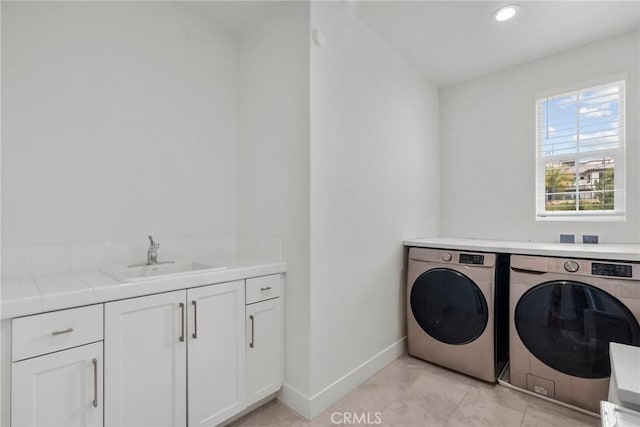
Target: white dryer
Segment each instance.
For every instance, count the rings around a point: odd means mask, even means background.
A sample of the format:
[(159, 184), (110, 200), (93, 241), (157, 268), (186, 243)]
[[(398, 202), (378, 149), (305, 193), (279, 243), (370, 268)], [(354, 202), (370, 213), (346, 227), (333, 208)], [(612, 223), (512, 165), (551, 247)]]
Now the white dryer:
[(421, 248), (410, 248), (408, 260), (407, 305), (408, 350), (411, 355), (489, 382), (495, 382), (506, 360), (508, 323), (507, 312), (508, 298), (503, 290), (506, 280), (501, 277), (508, 274), (508, 266), (502, 264), (508, 263), (508, 256), (494, 254)]
[(636, 346), (640, 345), (640, 264), (616, 262), (527, 256), (514, 255), (511, 259), (510, 290), (510, 332), (509, 336), (510, 380), (512, 385), (597, 413), (601, 400), (606, 400), (610, 374), (609, 343), (614, 342)]

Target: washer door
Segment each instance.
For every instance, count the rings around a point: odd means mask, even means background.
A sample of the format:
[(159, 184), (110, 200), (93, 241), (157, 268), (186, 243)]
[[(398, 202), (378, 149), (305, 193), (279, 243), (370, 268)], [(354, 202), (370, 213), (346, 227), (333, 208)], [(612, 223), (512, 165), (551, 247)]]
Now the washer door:
[(487, 303), (484, 296), (479, 288), (473, 281), (463, 274), (455, 270), (443, 268), (437, 268), (425, 272), (416, 279), (411, 290), (410, 299), (411, 310), (417, 322), (426, 333), (440, 342), (457, 345), (469, 343), (479, 337), (487, 326), (489, 316)]
[(522, 296), (515, 309), (515, 326), (519, 337), (530, 353), (550, 367), (560, 372), (580, 378), (605, 378), (610, 376), (609, 341), (636, 346), (640, 344), (640, 327), (637, 320), (625, 305), (613, 296), (600, 289), (583, 283), (570, 281), (551, 281), (539, 285), (529, 290)]

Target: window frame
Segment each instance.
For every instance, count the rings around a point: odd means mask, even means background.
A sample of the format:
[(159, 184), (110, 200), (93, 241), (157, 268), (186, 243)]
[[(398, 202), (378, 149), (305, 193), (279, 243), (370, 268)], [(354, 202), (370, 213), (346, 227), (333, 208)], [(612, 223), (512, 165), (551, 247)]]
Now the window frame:
[[(535, 139), (535, 163), (535, 221), (583, 221), (622, 222), (626, 221), (626, 142), (626, 115), (627, 74), (618, 74), (594, 80), (580, 83), (559, 89), (536, 94), (534, 99)], [(542, 155), (542, 140), (539, 122), (540, 103), (546, 102), (548, 98), (581, 93), (604, 85), (620, 83), (621, 91), (621, 97), (619, 106), (621, 114), (620, 139), (621, 143), (619, 147), (610, 149), (602, 149), (591, 152), (578, 152), (567, 154)], [(615, 166), (614, 181), (614, 190), (615, 194), (613, 210), (596, 210), (546, 211), (546, 162), (574, 162), (578, 166), (580, 161), (595, 157), (593, 156), (612, 158)], [(580, 189), (575, 192), (576, 197), (579, 197)]]

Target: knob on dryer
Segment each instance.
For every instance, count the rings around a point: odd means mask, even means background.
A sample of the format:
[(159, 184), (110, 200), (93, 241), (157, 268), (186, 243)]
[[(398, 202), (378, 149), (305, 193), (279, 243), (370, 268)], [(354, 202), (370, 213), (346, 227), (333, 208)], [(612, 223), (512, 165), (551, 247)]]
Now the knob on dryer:
[(564, 265), (564, 269), (568, 272), (572, 272), (570, 273), (577, 272), (579, 269), (579, 265), (577, 262), (573, 261), (566, 261)]
[(446, 262), (448, 262), (452, 260), (452, 254), (447, 252), (442, 254), (442, 260)]

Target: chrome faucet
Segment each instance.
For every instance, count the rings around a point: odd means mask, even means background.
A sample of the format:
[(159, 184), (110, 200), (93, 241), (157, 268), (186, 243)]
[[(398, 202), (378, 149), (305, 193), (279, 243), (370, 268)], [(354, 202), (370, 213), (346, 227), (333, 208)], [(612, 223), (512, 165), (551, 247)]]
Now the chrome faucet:
[(157, 250), (159, 247), (159, 243), (155, 243), (151, 235), (149, 235), (148, 238), (150, 240), (150, 244), (149, 248), (147, 252), (147, 265), (154, 265), (158, 263), (157, 256)]
[(159, 243), (155, 243), (151, 235), (149, 235), (148, 238), (150, 242), (150, 245), (147, 252), (147, 259), (146, 263), (140, 263), (128, 265), (127, 268), (133, 268), (156, 265), (167, 264), (172, 264), (176, 262), (172, 260), (158, 262), (158, 256), (157, 251), (160, 245)]

